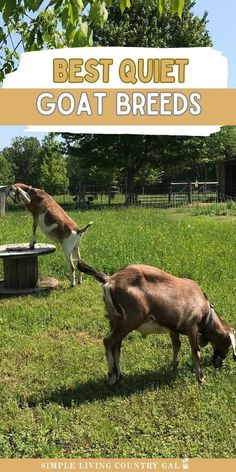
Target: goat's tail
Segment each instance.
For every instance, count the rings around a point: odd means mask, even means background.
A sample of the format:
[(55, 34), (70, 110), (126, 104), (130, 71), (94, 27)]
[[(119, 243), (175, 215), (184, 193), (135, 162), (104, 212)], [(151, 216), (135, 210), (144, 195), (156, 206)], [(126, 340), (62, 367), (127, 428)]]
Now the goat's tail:
[(82, 272), (92, 276), (96, 278), (100, 283), (104, 284), (109, 280), (109, 276), (102, 272), (95, 269), (84, 262), (80, 259), (79, 259), (77, 263), (77, 266), (78, 270)]
[(80, 229), (78, 231), (79, 234), (84, 234), (82, 233), (86, 232), (87, 229), (92, 225), (93, 225), (93, 221), (90, 222), (86, 225)]

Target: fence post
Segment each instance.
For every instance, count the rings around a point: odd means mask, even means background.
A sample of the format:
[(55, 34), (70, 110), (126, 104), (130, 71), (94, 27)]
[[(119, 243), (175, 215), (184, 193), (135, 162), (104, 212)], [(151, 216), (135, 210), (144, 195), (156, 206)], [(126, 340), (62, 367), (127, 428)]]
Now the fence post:
[(192, 204), (192, 182), (189, 182), (188, 189), (188, 200), (189, 204)]
[(171, 197), (172, 193), (171, 185), (169, 187), (168, 198), (168, 202), (170, 205), (171, 201)]
[(219, 183), (217, 183), (216, 194), (216, 202), (218, 203), (220, 199), (220, 188)]

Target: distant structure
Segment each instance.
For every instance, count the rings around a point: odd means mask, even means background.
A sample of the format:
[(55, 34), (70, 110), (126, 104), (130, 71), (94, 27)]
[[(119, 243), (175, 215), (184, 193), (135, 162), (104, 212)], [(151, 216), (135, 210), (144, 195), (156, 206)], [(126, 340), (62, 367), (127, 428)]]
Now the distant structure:
[(5, 215), (6, 196), (6, 190), (7, 186), (0, 186), (0, 217)]
[(220, 193), (233, 198), (236, 198), (236, 156), (226, 159), (219, 163), (218, 171), (219, 173), (219, 187)]

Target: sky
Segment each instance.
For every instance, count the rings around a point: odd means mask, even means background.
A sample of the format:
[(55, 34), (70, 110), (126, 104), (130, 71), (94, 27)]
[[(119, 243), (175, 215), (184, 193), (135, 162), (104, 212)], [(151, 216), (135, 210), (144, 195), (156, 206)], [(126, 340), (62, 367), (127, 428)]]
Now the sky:
[[(209, 22), (207, 26), (213, 41), (214, 48), (219, 50), (228, 58), (229, 72), (228, 86), (236, 89), (236, 51), (235, 47), (236, 41), (235, 25), (236, 11), (236, 1), (234, 0), (208, 0), (197, 0), (194, 8), (194, 12), (201, 17), (206, 9), (208, 12), (208, 18)], [(18, 126), (0, 126), (0, 149), (10, 145), (13, 138), (17, 136), (34, 136), (41, 140), (44, 137), (45, 133), (30, 133), (25, 132), (25, 126), (20, 127)]]

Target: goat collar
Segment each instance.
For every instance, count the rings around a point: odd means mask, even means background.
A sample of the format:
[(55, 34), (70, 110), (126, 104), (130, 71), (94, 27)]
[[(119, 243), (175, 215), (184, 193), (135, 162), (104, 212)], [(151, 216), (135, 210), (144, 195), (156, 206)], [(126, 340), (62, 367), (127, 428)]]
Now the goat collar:
[(215, 311), (214, 310), (214, 305), (212, 304), (210, 304), (210, 310), (209, 317), (205, 325), (206, 326), (204, 326), (199, 330), (201, 334), (205, 334), (206, 332), (212, 325)]

